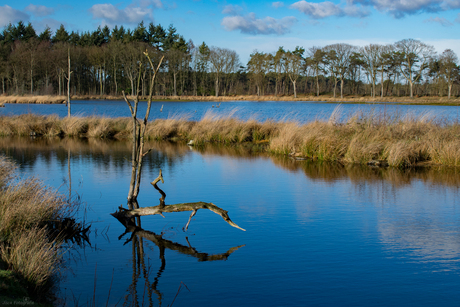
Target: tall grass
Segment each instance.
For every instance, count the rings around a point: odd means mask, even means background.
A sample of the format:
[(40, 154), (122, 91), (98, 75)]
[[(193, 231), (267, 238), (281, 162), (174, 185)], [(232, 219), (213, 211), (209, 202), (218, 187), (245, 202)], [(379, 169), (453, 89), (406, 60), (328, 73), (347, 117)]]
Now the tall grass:
[(59, 262), (59, 255), (58, 250), (61, 244), (55, 240), (50, 241), (45, 228), (48, 221), (58, 219), (70, 212), (71, 207), (66, 200), (55, 191), (44, 186), (42, 182), (35, 178), (21, 179), (14, 176), (15, 165), (4, 158), (0, 158), (0, 249), (2, 261), (6, 263), (9, 269), (19, 275), (24, 282), (32, 296), (39, 295), (51, 279), (58, 268)]
[[(261, 122), (254, 120), (243, 121), (234, 117), (235, 109), (225, 114), (208, 111), (200, 121), (190, 121), (188, 115), (175, 115), (167, 119), (156, 119), (147, 126), (146, 138), (158, 140), (193, 140), (197, 146), (209, 142), (228, 144), (252, 142), (268, 144), (267, 151), (287, 155), (291, 154), (318, 160), (365, 164), (376, 160), (383, 161), (394, 167), (410, 167), (422, 162), (427, 162), (444, 165), (460, 166), (460, 123), (448, 122), (429, 113), (419, 115), (382, 112), (359, 112), (345, 117), (338, 106), (327, 120), (317, 120), (304, 124), (286, 119), (281, 122)], [(0, 135), (7, 136), (17, 135), (21, 136), (32, 135), (87, 138), (92, 139), (131, 139), (132, 122), (130, 118), (78, 117), (62, 119), (51, 116), (22, 115), (10, 117), (0, 117)]]

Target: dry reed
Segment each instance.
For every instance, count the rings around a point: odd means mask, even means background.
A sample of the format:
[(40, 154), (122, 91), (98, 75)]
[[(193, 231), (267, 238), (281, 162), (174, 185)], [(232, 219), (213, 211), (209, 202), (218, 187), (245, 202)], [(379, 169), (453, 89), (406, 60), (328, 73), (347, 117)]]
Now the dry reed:
[[(377, 112), (358, 112), (345, 118), (338, 107), (328, 120), (317, 120), (304, 124), (293, 121), (273, 122), (259, 122), (255, 120), (242, 121), (234, 118), (235, 110), (223, 115), (209, 111), (198, 121), (190, 121), (188, 115), (176, 115), (167, 119), (157, 119), (149, 123), (146, 132), (146, 139), (165, 140), (193, 140), (197, 146), (209, 142), (229, 144), (250, 142), (255, 143), (268, 143), (267, 150), (274, 153), (299, 156), (318, 160), (365, 164), (375, 161), (384, 161), (394, 167), (410, 167), (423, 162), (427, 162), (444, 165), (460, 166), (460, 124), (446, 121), (428, 113), (420, 115)], [(39, 116), (27, 114), (9, 117), (0, 117), (0, 136), (25, 136), (30, 135), (51, 137), (56, 136), (64, 137), (68, 136), (95, 139), (132, 139), (132, 122), (130, 118), (109, 118), (99, 117), (60, 119), (54, 116)]]
[(45, 226), (48, 221), (58, 219), (69, 212), (71, 206), (55, 191), (44, 186), (42, 182), (35, 178), (21, 179), (14, 177), (15, 164), (1, 157), (0, 162), (0, 247), (2, 261), (6, 263), (8, 268), (20, 276), (23, 280), (31, 293), (37, 293), (51, 278), (59, 266), (58, 242), (49, 240)]

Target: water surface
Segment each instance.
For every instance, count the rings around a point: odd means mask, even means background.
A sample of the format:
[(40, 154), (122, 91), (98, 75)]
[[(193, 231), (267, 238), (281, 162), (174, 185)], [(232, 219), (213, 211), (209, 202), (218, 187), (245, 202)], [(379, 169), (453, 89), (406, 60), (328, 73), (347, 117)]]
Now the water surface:
[[(300, 101), (247, 101), (201, 102), (165, 101), (161, 102), (153, 102), (150, 119), (162, 118), (183, 117), (193, 120), (200, 120), (208, 111), (218, 115), (229, 115), (243, 120), (254, 119), (261, 121), (271, 120), (276, 121), (293, 120), (303, 123), (319, 119), (329, 119), (339, 104), (331, 103)], [(459, 121), (459, 107), (451, 106), (411, 105), (388, 104), (344, 104), (340, 106), (339, 118), (344, 119), (356, 113), (377, 114), (403, 117), (407, 116), (431, 118), (435, 117), (440, 120)], [(102, 101), (98, 100), (92, 101), (77, 101), (72, 101), (72, 115), (77, 116), (96, 116), (119, 117), (129, 117), (130, 113), (127, 104), (123, 101)], [(65, 105), (52, 104), (48, 105), (38, 104), (6, 104), (6, 108), (0, 108), (0, 115), (14, 115), (31, 113), (45, 115), (55, 114), (61, 117), (67, 116), (67, 109)], [(147, 102), (140, 102), (139, 109), (139, 114), (145, 114)]]
[(95, 292), (96, 305), (104, 305), (108, 299), (110, 305), (145, 305), (202, 306), (457, 306), (460, 298), (460, 205), (459, 191), (460, 177), (457, 169), (425, 169), (405, 171), (303, 161), (250, 154), (240, 147), (230, 148), (211, 147), (200, 150), (170, 143), (150, 143), (151, 152), (147, 155), (139, 200), (141, 206), (157, 206), (160, 195), (149, 183), (162, 170), (166, 183), (160, 185), (166, 193), (166, 204), (199, 201), (211, 202), (228, 211), (233, 221), (248, 231), (244, 232), (226, 224), (219, 215), (203, 210), (197, 211), (186, 233), (182, 229), (189, 217), (188, 212), (142, 217), (142, 231), (132, 236), (110, 213), (126, 203), (130, 173), (130, 147), (128, 143), (91, 141), (85, 142), (0, 138), (0, 151), (18, 162), (22, 176), (36, 175), (65, 194), (80, 198), (84, 202), (78, 216), (91, 224), (90, 246), (73, 246), (65, 255), (66, 272), (61, 281), (59, 290), (60, 304), (70, 306), (91, 303)]

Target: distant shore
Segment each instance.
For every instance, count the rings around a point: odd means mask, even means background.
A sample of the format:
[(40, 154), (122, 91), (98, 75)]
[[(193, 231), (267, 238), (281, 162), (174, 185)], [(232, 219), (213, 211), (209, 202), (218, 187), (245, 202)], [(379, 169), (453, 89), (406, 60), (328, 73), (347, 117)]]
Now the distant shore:
[[(313, 101), (331, 103), (356, 103), (360, 104), (383, 103), (414, 104), (412, 105), (449, 105), (456, 106), (460, 105), (460, 97), (453, 97), (449, 99), (446, 97), (431, 96), (417, 97), (412, 98), (408, 97), (379, 97), (373, 98), (369, 96), (356, 96), (350, 95), (346, 96), (342, 99), (339, 97), (332, 97), (331, 95), (311, 96), (299, 96), (295, 98), (292, 96), (282, 96), (266, 95), (262, 96), (250, 95), (242, 95), (238, 96), (221, 96), (217, 97), (213, 96), (154, 96), (152, 100), (159, 101), (252, 101)], [(28, 95), (22, 96), (0, 96), (0, 107), (6, 103), (20, 103), (43, 104), (62, 104), (66, 103), (66, 96), (52, 95), (42, 95), (38, 96)], [(124, 100), (121, 95), (76, 95), (71, 97), (71, 100)], [(140, 97), (141, 100), (146, 100), (148, 97)]]

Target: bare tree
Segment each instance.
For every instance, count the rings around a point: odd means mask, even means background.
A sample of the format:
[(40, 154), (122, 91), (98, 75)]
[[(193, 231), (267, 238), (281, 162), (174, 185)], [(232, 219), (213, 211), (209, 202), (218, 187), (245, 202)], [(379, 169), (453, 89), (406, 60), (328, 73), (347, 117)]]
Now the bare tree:
[[(343, 98), (344, 80), (349, 70), (350, 66), (351, 57), (355, 51), (356, 47), (348, 44), (340, 43), (339, 44), (327, 45), (324, 49), (330, 53), (329, 59), (331, 72), (336, 80), (337, 84), (337, 78), (339, 78), (341, 82), (341, 98)], [(335, 88), (334, 90), (334, 98), (335, 96)]]
[(452, 87), (454, 80), (459, 76), (458, 58), (455, 52), (450, 49), (447, 49), (441, 54), (440, 59), (440, 63), (441, 73), (445, 78), (448, 85), (448, 97), (450, 100), (451, 96)]
[(410, 86), (410, 97), (413, 98), (413, 85), (421, 79), (423, 72), (428, 66), (428, 62), (431, 57), (435, 54), (434, 47), (426, 44), (418, 40), (412, 39), (404, 39), (395, 43), (396, 52), (399, 57), (400, 61), (400, 71), (409, 84)]
[(309, 57), (308, 59), (309, 65), (313, 70), (315, 75), (316, 85), (316, 95), (319, 96), (320, 89), (319, 84), (319, 74), (324, 71), (325, 57), (325, 52), (321, 49), (323, 48), (319, 47), (314, 46), (309, 49)]
[(297, 98), (297, 94), (296, 83), (299, 76), (302, 68), (302, 64), (303, 60), (302, 56), (305, 51), (305, 49), (297, 46), (294, 51), (289, 51), (284, 54), (284, 61), (285, 71), (292, 83), (293, 84), (294, 98)]
[[(364, 68), (366, 70), (368, 78), (371, 84), (372, 88), (372, 97), (376, 98), (376, 87), (378, 71), (382, 64), (382, 60), (383, 46), (378, 44), (371, 44), (364, 47), (360, 48), (360, 52), (363, 58), (365, 63)], [(382, 85), (383, 83), (383, 75), (382, 77)]]
[(262, 52), (255, 51), (251, 54), (247, 65), (248, 71), (252, 73), (252, 77), (255, 85), (257, 89), (257, 96), (260, 96), (263, 91), (263, 86), (265, 75), (268, 71), (269, 67), (268, 55)]
[(227, 74), (232, 72), (237, 68), (239, 63), (238, 56), (235, 51), (229, 49), (214, 47), (210, 47), (209, 60), (211, 64), (211, 71), (215, 73), (215, 96), (218, 97), (219, 95), (219, 81), (222, 73), (227, 73)]
[(68, 49), (68, 70), (66, 78), (67, 80), (67, 100), (68, 114), (68, 118), (72, 117), (71, 116), (71, 110), (70, 91), (70, 84), (72, 71), (71, 70), (71, 65), (70, 50), (70, 46)]
[[(149, 93), (147, 108), (144, 119), (142, 122), (138, 120), (137, 115), (139, 100), (139, 93), (140, 73), (138, 76), (137, 94), (135, 95), (133, 105), (129, 100), (123, 90), (124, 99), (128, 105), (131, 113), (133, 125), (132, 170), (129, 190), (128, 195), (128, 205), (131, 208), (138, 207), (137, 202), (137, 197), (139, 193), (143, 157), (148, 153), (144, 151), (144, 137), (148, 121), (154, 89), (155, 78), (163, 60), (164, 56), (160, 59), (159, 63), (156, 67), (154, 66), (150, 56), (146, 51), (144, 54), (150, 64), (148, 67), (153, 70), (152, 76), (150, 80)], [(139, 70), (145, 68), (141, 62), (139, 64)]]

